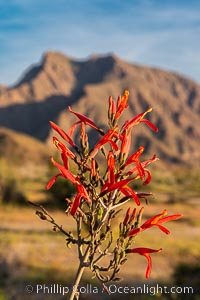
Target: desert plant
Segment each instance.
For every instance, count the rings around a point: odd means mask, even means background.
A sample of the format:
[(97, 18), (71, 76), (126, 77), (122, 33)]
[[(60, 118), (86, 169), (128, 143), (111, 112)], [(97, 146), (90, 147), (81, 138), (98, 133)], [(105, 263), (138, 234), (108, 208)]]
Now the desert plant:
[[(62, 232), (66, 238), (67, 245), (77, 245), (80, 264), (69, 294), (69, 299), (78, 298), (78, 286), (85, 268), (90, 268), (95, 277), (101, 282), (105, 289), (108, 282), (119, 280), (118, 274), (122, 265), (127, 261), (129, 254), (138, 254), (144, 256), (147, 260), (146, 278), (150, 277), (152, 266), (151, 254), (161, 252), (161, 248), (157, 249), (132, 246), (136, 236), (154, 226), (158, 227), (164, 234), (169, 234), (169, 230), (162, 225), (166, 222), (180, 218), (180, 214), (168, 216), (166, 209), (142, 223), (142, 215), (145, 208), (141, 204), (142, 199), (147, 201), (152, 194), (148, 192), (135, 192), (130, 184), (140, 179), (143, 186), (149, 184), (151, 180), (151, 174), (147, 167), (152, 163), (158, 160), (156, 156), (141, 162), (141, 157), (144, 150), (143, 145), (131, 154), (131, 133), (133, 128), (141, 123), (145, 124), (157, 133), (157, 127), (144, 117), (153, 110), (151, 108), (127, 121), (119, 127), (119, 120), (123, 112), (127, 107), (129, 93), (126, 89), (123, 96), (118, 97), (117, 101), (109, 97), (108, 116), (108, 127), (106, 131), (100, 128), (89, 118), (79, 113), (75, 112), (69, 107), (69, 112), (75, 115), (78, 119), (67, 133), (53, 122), (50, 122), (51, 127), (59, 134), (66, 143), (61, 142), (57, 137), (53, 136), (53, 142), (61, 154), (62, 164), (51, 158), (51, 163), (60, 171), (46, 184), (49, 190), (59, 177), (63, 177), (75, 186), (76, 192), (73, 199), (66, 199), (66, 213), (74, 218), (77, 230), (75, 235), (63, 229), (46, 210), (44, 207), (40, 206), (36, 213), (40, 218), (53, 224), (54, 230)], [(125, 212), (124, 218), (118, 224), (118, 232), (113, 232), (114, 221), (119, 212), (128, 201), (131, 207)], [(100, 135), (98, 142), (91, 149), (86, 130), (87, 125)], [(73, 133), (80, 125), (80, 143), (78, 146), (73, 140)], [(70, 169), (70, 159), (76, 166), (76, 171)]]

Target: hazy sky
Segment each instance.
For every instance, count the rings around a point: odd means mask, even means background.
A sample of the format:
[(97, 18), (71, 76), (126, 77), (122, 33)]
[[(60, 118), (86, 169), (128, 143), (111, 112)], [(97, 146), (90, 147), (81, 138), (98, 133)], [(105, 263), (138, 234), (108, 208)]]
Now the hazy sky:
[(11, 84), (15, 82), (26, 68), (40, 60), (43, 53), (48, 50), (56, 50), (78, 59), (84, 59), (92, 54), (113, 52), (122, 58), (128, 61), (177, 71), (191, 77), (200, 83), (200, 0), (100, 0), (0, 0), (0, 84)]

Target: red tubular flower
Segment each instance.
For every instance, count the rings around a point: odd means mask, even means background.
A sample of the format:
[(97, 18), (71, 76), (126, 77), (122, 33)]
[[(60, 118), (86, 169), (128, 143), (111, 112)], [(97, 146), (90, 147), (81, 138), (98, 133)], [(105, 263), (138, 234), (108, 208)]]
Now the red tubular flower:
[(85, 188), (81, 183), (79, 179), (77, 177), (76, 185), (78, 192), (79, 193), (80, 193), (85, 200), (89, 202), (90, 200), (89, 196), (86, 189)]
[(66, 160), (68, 156), (73, 159), (75, 158), (75, 157), (74, 153), (69, 150), (68, 147), (67, 147), (55, 137), (53, 137), (53, 142), (57, 148), (61, 153), (61, 155), (64, 163), (65, 158)]
[(50, 121), (50, 124), (53, 129), (65, 140), (74, 148), (77, 148), (75, 144), (69, 136), (70, 135), (66, 135), (68, 134), (64, 132), (59, 126), (54, 123), (55, 122)]
[(80, 204), (81, 198), (82, 196), (79, 192), (75, 197), (72, 205), (70, 210), (70, 214), (73, 216), (75, 215)]
[(157, 158), (156, 155), (152, 155), (154, 156), (152, 158), (141, 163), (143, 168), (144, 168), (153, 162), (157, 161), (158, 160), (159, 160), (158, 156)]
[(128, 223), (130, 216), (131, 209), (130, 206), (127, 210), (123, 223), (123, 224), (125, 227)]
[(170, 232), (168, 229), (161, 225), (160, 224), (170, 221), (176, 220), (182, 217), (184, 215), (180, 214), (177, 214), (164, 217), (167, 213), (167, 212), (166, 208), (162, 213), (157, 215), (158, 216), (153, 217), (145, 222), (141, 227), (143, 231), (144, 230), (147, 229), (155, 225), (156, 226), (162, 231), (167, 234), (171, 233)]
[(108, 182), (102, 187), (101, 192), (102, 193), (106, 194), (107, 193), (117, 189), (120, 189), (127, 185), (132, 179), (125, 179), (118, 182), (114, 182), (113, 184), (108, 183)]
[(76, 177), (67, 169), (63, 166), (56, 162), (53, 158), (54, 157), (51, 157), (51, 161), (58, 169), (61, 173), (63, 177), (67, 179), (73, 183), (74, 185), (77, 182)]
[(108, 167), (107, 172), (107, 180), (103, 186), (101, 190), (101, 192), (107, 191), (104, 193), (107, 193), (108, 188), (110, 188), (114, 190), (115, 189), (115, 185), (117, 184), (115, 181), (115, 160), (114, 155), (112, 151), (109, 151), (107, 158), (107, 163)]
[[(146, 162), (141, 163), (139, 160), (139, 158), (143, 152), (144, 151), (144, 147), (142, 145), (138, 150), (129, 157), (126, 162), (125, 165), (126, 166), (130, 165), (132, 163), (136, 163), (136, 167), (132, 168), (134, 169), (129, 170), (128, 174), (130, 175), (135, 172), (137, 171), (138, 172), (141, 179), (144, 180), (145, 176), (145, 172), (147, 175), (147, 177), (143, 184), (144, 185), (145, 185), (149, 183), (151, 179), (151, 174), (149, 170), (144, 168), (147, 164)], [(149, 159), (148, 163), (152, 162), (154, 160), (150, 161)]]
[(78, 192), (75, 198), (71, 208), (70, 213), (74, 216), (80, 204), (81, 197), (82, 199), (83, 197), (86, 201), (90, 201), (90, 199), (86, 189), (85, 188), (81, 183), (79, 178), (74, 176), (70, 171), (58, 163), (52, 158), (51, 159), (52, 163), (56, 166), (61, 173), (58, 174), (51, 178), (46, 187), (47, 190), (50, 189), (55, 182), (58, 177), (61, 176), (67, 179), (71, 182), (76, 186)]
[(71, 138), (76, 128), (80, 123), (81, 125), (81, 121), (78, 121), (74, 123), (71, 127), (68, 132), (68, 136)]
[(144, 119), (144, 117), (147, 113), (152, 111), (152, 108), (149, 108), (148, 110), (138, 115), (129, 121), (126, 121), (124, 125), (123, 126), (123, 130), (127, 129), (131, 129), (133, 126), (137, 125), (142, 122), (146, 123), (151, 129), (157, 132), (158, 130), (158, 128), (148, 120), (146, 119)]
[(124, 109), (128, 107), (127, 100), (128, 102), (129, 91), (127, 90), (126, 89), (123, 96), (118, 98), (117, 105), (116, 113), (115, 118), (117, 120), (118, 120), (124, 110)]
[(161, 248), (157, 250), (149, 248), (146, 248), (140, 247), (138, 248), (128, 249), (127, 248), (126, 253), (137, 253), (147, 258), (148, 263), (146, 271), (146, 278), (149, 278), (151, 273), (152, 267), (152, 260), (150, 254), (151, 253), (153, 253), (158, 252), (158, 253), (162, 251), (162, 248)]
[(123, 135), (122, 133), (122, 138), (121, 147), (120, 156), (122, 159), (123, 162), (126, 158), (128, 156), (131, 144), (131, 134), (129, 130), (124, 130)]
[(76, 186), (78, 192), (75, 197), (70, 210), (70, 214), (73, 216), (75, 215), (79, 207), (81, 200), (81, 198), (83, 198), (87, 201), (89, 202), (90, 201), (89, 196), (86, 189), (85, 188), (80, 182), (78, 178), (77, 177)]
[(163, 212), (154, 216), (148, 220), (139, 228), (135, 228), (128, 232), (127, 235), (128, 236), (132, 236), (147, 229), (153, 227), (151, 226), (156, 226), (162, 231), (166, 234), (169, 234), (170, 232), (168, 229), (161, 225), (160, 224), (164, 223), (169, 221), (176, 220), (182, 217), (182, 214), (177, 214), (165, 217), (167, 215), (167, 211), (166, 208)]
[(91, 178), (99, 177), (98, 176), (98, 174), (96, 168), (96, 163), (94, 158), (92, 158), (91, 163), (91, 171), (90, 169), (91, 174)]
[(140, 146), (138, 150), (129, 157), (126, 161), (125, 166), (127, 166), (132, 163), (138, 161), (139, 157), (141, 156), (144, 151), (144, 146)]
[(81, 122), (81, 131), (80, 138), (81, 144), (84, 154), (87, 153), (88, 153), (89, 144), (88, 143), (88, 136), (85, 131), (85, 123), (83, 122)]
[(108, 182), (105, 183), (101, 190), (100, 196), (101, 196), (109, 192), (111, 192), (115, 190), (118, 190), (126, 196), (132, 197), (135, 201), (137, 205), (140, 205), (140, 201), (137, 195), (127, 184), (133, 180), (133, 178), (128, 178), (130, 179), (124, 179), (120, 181), (116, 182), (115, 182), (112, 184), (111, 184)]
[(96, 124), (89, 118), (85, 116), (84, 115), (73, 111), (70, 106), (68, 108), (69, 112), (73, 113), (74, 114), (78, 117), (80, 121), (88, 125), (93, 128), (102, 133), (102, 130), (96, 126)]
[(136, 208), (134, 208), (129, 220), (129, 224), (132, 224), (135, 219), (136, 215)]
[[(145, 174), (147, 174), (147, 178), (146, 179), (143, 183), (143, 185), (147, 185), (151, 180), (151, 174), (149, 170), (144, 167), (148, 166), (151, 163), (159, 159), (157, 158), (155, 154), (151, 159), (148, 160), (140, 163), (138, 159), (135, 160), (136, 166), (135, 166), (127, 172), (127, 176), (128, 174), (129, 176), (135, 173), (138, 173), (138, 176), (143, 180), (145, 178)], [(130, 157), (127, 161), (126, 163), (127, 165), (133, 162), (133, 158)], [(138, 152), (140, 150), (139, 148)]]
[(89, 157), (91, 158), (95, 156), (98, 152), (98, 151), (104, 144), (109, 143), (110, 143), (112, 147), (116, 152), (118, 149), (118, 148), (117, 144), (113, 141), (112, 142), (112, 137), (116, 136), (116, 129), (118, 128), (116, 128), (112, 130), (108, 130), (108, 132), (99, 140), (90, 153)]
[(151, 179), (151, 173), (148, 169), (144, 169), (144, 174), (147, 174), (147, 178), (146, 179), (143, 183), (143, 185), (146, 185), (150, 183)]
[(135, 202), (139, 207), (140, 203), (140, 200), (137, 195), (132, 188), (127, 185), (126, 185), (121, 188), (120, 189), (121, 192), (126, 196), (131, 196)]
[(114, 175), (115, 167), (115, 160), (114, 155), (112, 151), (109, 151), (107, 159), (108, 169), (108, 182), (109, 184), (113, 184), (115, 181), (115, 173)]
[(112, 117), (115, 116), (116, 112), (116, 106), (115, 102), (112, 97), (111, 95), (109, 98), (109, 105), (108, 114), (108, 118), (110, 119), (114, 118)]
[(47, 182), (46, 189), (48, 190), (52, 187), (56, 180), (59, 176), (63, 176), (63, 175), (59, 173), (59, 174), (56, 175), (52, 177), (48, 183)]

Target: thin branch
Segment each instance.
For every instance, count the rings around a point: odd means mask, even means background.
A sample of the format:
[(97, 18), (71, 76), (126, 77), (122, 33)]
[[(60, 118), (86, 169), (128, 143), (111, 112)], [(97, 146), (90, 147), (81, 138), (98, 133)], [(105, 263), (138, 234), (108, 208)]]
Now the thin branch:
[(81, 221), (81, 216), (78, 216), (77, 225), (77, 231), (78, 243), (78, 247), (79, 259), (81, 260), (83, 256), (82, 249), (82, 245), (81, 230), (82, 227), (81, 224), (82, 226)]
[(43, 215), (39, 215), (40, 218), (44, 220), (45, 220), (53, 225), (61, 232), (69, 238), (74, 240), (75, 241), (72, 236), (71, 233), (67, 232), (63, 229), (62, 225), (58, 225), (54, 219), (42, 205), (34, 203), (28, 200), (27, 201), (28, 203), (34, 206), (39, 208), (44, 214), (44, 217)]
[[(102, 251), (101, 252), (99, 256), (93, 261), (92, 265), (94, 265), (99, 261), (105, 256), (106, 256), (108, 251), (112, 244), (113, 240), (112, 232), (110, 232), (110, 240), (108, 244), (104, 250)], [(100, 252), (100, 249), (99, 250)]]

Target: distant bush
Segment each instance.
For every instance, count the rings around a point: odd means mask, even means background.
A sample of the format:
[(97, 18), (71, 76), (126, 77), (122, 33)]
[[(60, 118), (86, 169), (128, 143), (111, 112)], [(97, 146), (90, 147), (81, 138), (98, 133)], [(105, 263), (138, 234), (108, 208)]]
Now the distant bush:
[(10, 177), (11, 178), (0, 178), (0, 202), (4, 204), (9, 204), (7, 203), (16, 204), (24, 204), (26, 200), (26, 197), (22, 191), (21, 192), (19, 186), (18, 188), (17, 180), (13, 177), (14, 178)]
[(68, 181), (61, 179), (59, 180), (58, 180), (56, 185), (52, 186), (52, 187), (48, 192), (51, 197), (51, 198), (53, 201), (52, 205), (57, 207), (66, 208), (66, 202), (63, 200), (67, 198), (71, 199), (76, 191), (76, 189), (74, 185), (69, 181)]
[(199, 300), (200, 298), (199, 292), (200, 288), (200, 264), (194, 264), (182, 263), (176, 267), (174, 274), (174, 281), (175, 285), (180, 286), (190, 286), (194, 289), (193, 294), (187, 295), (187, 299), (194, 300), (192, 299)]
[[(8, 264), (4, 258), (0, 256), (0, 285), (1, 287), (4, 286), (4, 285), (10, 274), (10, 272)], [(1, 292), (0, 295), (1, 297)]]

